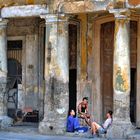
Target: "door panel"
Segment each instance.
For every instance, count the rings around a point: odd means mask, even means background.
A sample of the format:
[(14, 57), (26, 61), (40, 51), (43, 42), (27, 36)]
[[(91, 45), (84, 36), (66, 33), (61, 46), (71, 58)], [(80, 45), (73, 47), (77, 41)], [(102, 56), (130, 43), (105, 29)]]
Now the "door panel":
[(137, 22), (135, 21), (131, 21), (130, 24), (130, 51), (131, 53), (130, 60), (131, 64), (130, 62), (131, 65), (131, 68), (136, 68), (137, 62)]
[(109, 23), (102, 24), (101, 27), (101, 66), (102, 82), (102, 89), (103, 109), (103, 115), (105, 118), (105, 115), (108, 110), (112, 110), (113, 104), (113, 89), (112, 85), (113, 77), (113, 52), (114, 36), (114, 22), (107, 22)]
[[(101, 66), (102, 86), (101, 84), (102, 90), (103, 108), (103, 116), (105, 117), (106, 112), (109, 110), (113, 110), (113, 61), (114, 37), (114, 30), (115, 26), (114, 22), (109, 22), (101, 25), (101, 43), (100, 41), (101, 47)], [(137, 59), (136, 61), (137, 53), (137, 22), (135, 21), (131, 21), (130, 24), (130, 54), (131, 52), (130, 58), (131, 64), (131, 68), (136, 68)], [(134, 102), (133, 104), (135, 104)]]

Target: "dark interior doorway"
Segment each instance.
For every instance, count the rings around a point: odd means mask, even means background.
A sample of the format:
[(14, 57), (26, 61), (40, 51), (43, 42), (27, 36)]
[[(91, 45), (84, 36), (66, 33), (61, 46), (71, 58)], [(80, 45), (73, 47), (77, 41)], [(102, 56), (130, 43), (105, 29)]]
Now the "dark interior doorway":
[(22, 40), (11, 40), (13, 41), (9, 41), (7, 42), (8, 46), (7, 48), (7, 52), (8, 62), (7, 60), (8, 66), (8, 73), (7, 77), (8, 75), (7, 90), (8, 88), (7, 95), (7, 110), (8, 116), (13, 117), (14, 117), (15, 111), (18, 107), (18, 84), (21, 84), (22, 82), (22, 64), (21, 66), (22, 58)]
[(76, 83), (76, 78), (77, 76), (76, 69), (71, 69), (73, 70), (69, 70), (69, 109), (74, 109), (76, 112), (76, 98), (77, 100), (76, 96), (76, 92), (77, 88)]
[(76, 24), (69, 24), (69, 110), (72, 109), (74, 109), (76, 112), (76, 108), (77, 94), (77, 29), (78, 29)]
[(130, 99), (130, 118), (132, 123), (135, 123), (136, 121), (136, 68), (131, 68), (131, 84)]

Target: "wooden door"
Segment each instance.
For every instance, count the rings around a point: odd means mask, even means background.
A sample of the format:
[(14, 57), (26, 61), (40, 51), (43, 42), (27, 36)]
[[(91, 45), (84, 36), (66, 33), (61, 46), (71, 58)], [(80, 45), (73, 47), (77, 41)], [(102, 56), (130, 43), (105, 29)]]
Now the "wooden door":
[[(103, 116), (105, 117), (106, 112), (109, 110), (113, 110), (113, 61), (114, 37), (114, 30), (115, 26), (114, 22), (108, 22), (101, 25), (101, 43), (100, 41), (101, 47), (101, 75), (102, 79), (101, 83), (102, 91), (103, 109)], [(131, 68), (136, 68), (136, 63), (137, 41), (137, 22), (135, 21), (131, 21), (130, 24), (130, 50), (131, 56), (130, 54), (131, 64)], [(132, 93), (134, 93), (133, 91)]]
[(105, 117), (106, 112), (113, 109), (113, 88), (112, 84), (113, 80), (113, 53), (114, 37), (114, 22), (109, 22), (101, 25), (101, 68), (102, 82), (101, 80), (102, 86), (102, 91), (103, 107), (103, 116)]

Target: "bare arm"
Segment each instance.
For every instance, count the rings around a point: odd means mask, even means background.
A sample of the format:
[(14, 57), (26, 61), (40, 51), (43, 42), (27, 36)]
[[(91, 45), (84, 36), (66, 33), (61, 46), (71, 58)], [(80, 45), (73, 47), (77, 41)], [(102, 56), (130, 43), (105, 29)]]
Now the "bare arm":
[(86, 105), (86, 112), (88, 115), (88, 105)]
[(79, 103), (78, 108), (78, 112), (81, 113), (82, 113), (81, 110), (81, 103)]

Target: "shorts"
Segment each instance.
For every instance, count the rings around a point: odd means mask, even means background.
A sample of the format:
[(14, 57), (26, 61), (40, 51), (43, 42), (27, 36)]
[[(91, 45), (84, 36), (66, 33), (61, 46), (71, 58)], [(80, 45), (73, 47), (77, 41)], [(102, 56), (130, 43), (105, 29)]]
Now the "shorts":
[(102, 127), (101, 126), (98, 130), (99, 134), (104, 134), (105, 133), (105, 129)]
[(81, 115), (84, 115), (81, 113), (83, 113), (85, 112), (79, 113), (78, 111), (78, 118), (81, 118)]

